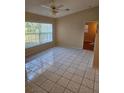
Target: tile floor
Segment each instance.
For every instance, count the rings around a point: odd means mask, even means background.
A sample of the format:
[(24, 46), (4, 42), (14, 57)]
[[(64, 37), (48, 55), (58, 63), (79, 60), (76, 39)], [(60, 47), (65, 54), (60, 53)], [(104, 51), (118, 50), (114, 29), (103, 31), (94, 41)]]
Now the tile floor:
[(26, 59), (26, 69), (27, 75), (26, 88), (26, 93), (99, 93), (99, 72), (96, 70), (92, 68), (93, 52), (85, 50), (68, 48), (56, 47), (54, 47), (38, 54), (30, 58)]

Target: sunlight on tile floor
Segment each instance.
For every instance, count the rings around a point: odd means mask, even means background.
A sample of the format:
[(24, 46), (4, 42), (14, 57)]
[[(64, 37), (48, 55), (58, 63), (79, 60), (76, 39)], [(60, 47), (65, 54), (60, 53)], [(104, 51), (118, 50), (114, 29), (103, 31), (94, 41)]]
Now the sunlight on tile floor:
[(26, 93), (99, 93), (99, 75), (98, 71), (92, 68), (93, 52), (85, 50), (68, 48), (56, 47), (54, 47), (38, 54), (30, 58), (26, 59), (26, 68), (27, 76), (26, 89)]

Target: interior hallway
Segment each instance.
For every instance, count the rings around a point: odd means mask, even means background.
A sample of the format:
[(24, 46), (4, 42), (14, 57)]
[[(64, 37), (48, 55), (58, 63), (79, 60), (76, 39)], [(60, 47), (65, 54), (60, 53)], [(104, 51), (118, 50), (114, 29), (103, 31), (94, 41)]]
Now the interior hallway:
[(49, 49), (38, 54), (28, 59), (26, 59), (26, 66), (27, 76), (26, 89), (26, 93), (99, 93), (99, 78), (98, 71), (92, 68), (93, 56), (93, 52), (87, 50), (68, 48), (59, 47), (56, 47)]

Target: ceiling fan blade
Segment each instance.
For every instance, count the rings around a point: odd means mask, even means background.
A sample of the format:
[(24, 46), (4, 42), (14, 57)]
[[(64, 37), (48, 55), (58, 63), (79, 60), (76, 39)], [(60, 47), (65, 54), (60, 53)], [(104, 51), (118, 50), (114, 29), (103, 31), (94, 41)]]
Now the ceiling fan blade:
[(56, 8), (61, 8), (65, 6), (63, 5), (58, 5), (60, 6), (56, 6)]
[(58, 9), (56, 10), (63, 11), (70, 11), (70, 9), (66, 8), (68, 9)]
[(44, 8), (51, 9), (51, 7), (43, 5), (41, 6)]
[(62, 5), (56, 5), (56, 4), (55, 0), (51, 0), (51, 2), (49, 2), (49, 5), (41, 5), (42, 7), (50, 10), (53, 15), (55, 15), (59, 13), (61, 11), (68, 11), (71, 10), (67, 8), (65, 9), (60, 9), (65, 6), (61, 4)]

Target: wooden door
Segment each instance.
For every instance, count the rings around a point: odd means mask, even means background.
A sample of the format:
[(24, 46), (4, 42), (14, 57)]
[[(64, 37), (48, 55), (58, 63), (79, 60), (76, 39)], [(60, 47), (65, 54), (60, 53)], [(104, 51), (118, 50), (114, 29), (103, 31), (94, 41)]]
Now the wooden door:
[(94, 46), (95, 38), (97, 27), (97, 22), (87, 22), (86, 25), (88, 25), (88, 31), (86, 32), (84, 32), (84, 38), (83, 49), (92, 50), (94, 50)]

